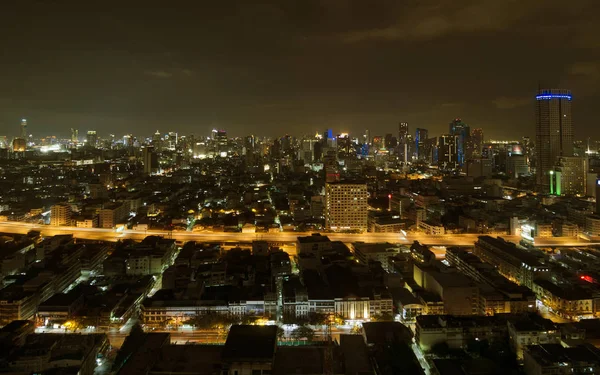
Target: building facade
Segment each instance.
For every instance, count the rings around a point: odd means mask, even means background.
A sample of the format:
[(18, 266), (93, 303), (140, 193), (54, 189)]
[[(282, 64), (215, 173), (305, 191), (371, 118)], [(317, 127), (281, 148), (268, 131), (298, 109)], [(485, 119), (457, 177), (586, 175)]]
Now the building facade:
[(354, 231), (365, 232), (368, 228), (368, 196), (367, 185), (363, 183), (334, 182), (326, 184), (325, 222), (327, 229), (338, 231)]
[(550, 192), (550, 173), (554, 168), (558, 157), (568, 157), (573, 156), (573, 127), (571, 115), (571, 106), (572, 96), (570, 90), (554, 89), (549, 90), (539, 90), (536, 96), (536, 140), (535, 145), (537, 166), (536, 167), (536, 180), (541, 192), (546, 193)]

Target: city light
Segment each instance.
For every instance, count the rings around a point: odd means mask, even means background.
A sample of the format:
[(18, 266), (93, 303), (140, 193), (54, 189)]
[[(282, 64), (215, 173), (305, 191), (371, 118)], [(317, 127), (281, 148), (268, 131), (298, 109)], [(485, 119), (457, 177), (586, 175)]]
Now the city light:
[(541, 94), (543, 95), (538, 95), (536, 96), (536, 100), (543, 100), (562, 99), (568, 99), (569, 101), (572, 100), (572, 95), (560, 94)]

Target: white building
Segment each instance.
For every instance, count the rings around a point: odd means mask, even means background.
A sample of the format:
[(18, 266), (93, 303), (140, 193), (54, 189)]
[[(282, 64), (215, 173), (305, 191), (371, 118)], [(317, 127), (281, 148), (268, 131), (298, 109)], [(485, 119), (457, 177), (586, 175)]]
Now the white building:
[(50, 224), (53, 226), (67, 226), (71, 225), (71, 217), (72, 211), (70, 205), (65, 203), (59, 203), (51, 207), (51, 211)]

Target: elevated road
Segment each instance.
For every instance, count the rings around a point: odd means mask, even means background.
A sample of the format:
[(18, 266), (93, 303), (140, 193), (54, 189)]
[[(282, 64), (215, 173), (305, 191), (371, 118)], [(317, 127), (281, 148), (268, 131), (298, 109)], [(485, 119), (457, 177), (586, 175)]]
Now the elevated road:
[[(192, 241), (228, 243), (234, 244), (239, 243), (249, 243), (256, 240), (262, 240), (274, 243), (295, 243), (298, 236), (308, 236), (312, 233), (294, 232), (262, 233), (216, 232), (194, 232), (149, 230), (145, 231), (127, 230), (117, 231), (113, 229), (97, 228), (85, 228), (41, 225), (18, 222), (0, 222), (0, 233), (6, 233), (25, 234), (32, 230), (40, 231), (43, 236), (49, 236), (65, 234), (72, 234), (75, 238), (92, 240), (115, 241), (126, 239), (141, 240), (147, 236), (154, 235), (161, 236), (183, 242)], [(411, 244), (415, 241), (428, 245), (437, 246), (472, 246), (481, 234), (450, 234), (433, 236), (422, 233), (414, 233), (410, 232), (405, 235), (401, 233), (364, 233), (360, 234), (344, 233), (325, 233), (332, 240), (347, 243), (360, 241), (368, 243), (380, 243), (385, 242), (403, 244)], [(569, 238), (550, 238), (548, 239), (536, 239), (536, 246), (586, 246), (600, 244), (581, 239)], [(507, 240), (517, 243), (521, 240), (520, 236), (501, 236)]]

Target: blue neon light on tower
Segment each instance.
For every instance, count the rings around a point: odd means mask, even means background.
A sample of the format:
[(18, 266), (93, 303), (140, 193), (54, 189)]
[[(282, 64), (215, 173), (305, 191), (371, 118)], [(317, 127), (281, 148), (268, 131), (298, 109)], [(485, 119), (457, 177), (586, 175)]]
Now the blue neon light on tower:
[(562, 99), (566, 99), (570, 101), (572, 100), (572, 96), (569, 90), (539, 90), (537, 97), (536, 95), (536, 100), (543, 100)]
[(459, 166), (463, 166), (466, 161), (466, 150), (470, 137), (470, 127), (466, 124), (458, 117), (449, 124), (449, 131), (451, 135), (457, 136), (457, 162)]

